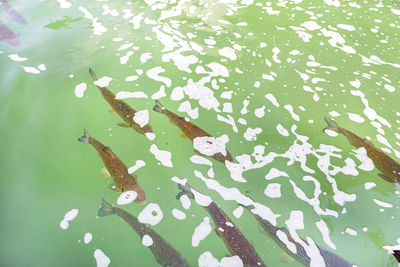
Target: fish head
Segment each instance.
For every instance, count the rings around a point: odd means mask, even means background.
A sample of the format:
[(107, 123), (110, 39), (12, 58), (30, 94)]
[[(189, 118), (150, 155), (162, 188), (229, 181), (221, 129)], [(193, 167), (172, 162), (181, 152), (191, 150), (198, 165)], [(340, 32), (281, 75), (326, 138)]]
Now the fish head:
[(133, 185), (124, 186), (122, 190), (121, 190), (122, 192), (129, 191), (135, 191), (137, 194), (137, 198), (136, 196), (135, 202), (139, 204), (145, 204), (146, 202), (146, 195), (143, 189), (137, 184), (131, 184)]

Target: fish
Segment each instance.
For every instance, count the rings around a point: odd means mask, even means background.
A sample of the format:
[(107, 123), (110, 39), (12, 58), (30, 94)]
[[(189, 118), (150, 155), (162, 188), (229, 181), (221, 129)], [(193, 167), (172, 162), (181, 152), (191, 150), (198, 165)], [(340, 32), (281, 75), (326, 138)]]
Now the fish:
[[(142, 127), (137, 123), (133, 119), (137, 111), (127, 103), (121, 100), (115, 99), (115, 95), (107, 88), (96, 85), (105, 99), (110, 105), (113, 111), (119, 115), (126, 123), (118, 123), (119, 126), (131, 128), (140, 133), (146, 136), (149, 136), (145, 134), (152, 134), (153, 132), (151, 125), (147, 124)], [(89, 68), (89, 73), (96, 82), (98, 79), (97, 77), (91, 68)]]
[(5, 24), (1, 21), (0, 22), (0, 41), (4, 41), (13, 46), (17, 46), (20, 45), (20, 42), (16, 34)]
[(139, 184), (135, 175), (128, 173), (128, 168), (112, 151), (110, 147), (104, 145), (100, 142), (94, 138), (89, 135), (85, 128), (83, 127), (84, 135), (78, 139), (80, 142), (85, 143), (91, 144), (97, 151), (109, 173), (110, 173), (114, 181), (116, 186), (121, 192), (130, 191), (134, 191), (138, 194), (135, 200), (138, 204), (144, 204), (146, 201), (146, 195), (144, 191)]
[[(185, 120), (185, 118), (179, 116), (167, 109), (157, 100), (155, 100), (155, 105), (153, 108), (154, 111), (161, 113), (167, 116), (171, 122), (179, 127), (182, 131), (181, 136), (193, 142), (195, 138), (202, 137), (213, 137), (209, 133), (197, 126), (193, 123)], [(225, 161), (233, 162), (233, 158), (230, 152), (227, 149), (225, 155), (220, 152), (213, 154), (211, 157), (220, 162), (225, 163)], [(200, 154), (204, 155), (204, 154), (196, 150)]]
[(328, 129), (344, 135), (348, 140), (350, 144), (357, 148), (363, 147), (366, 149), (367, 155), (373, 162), (376, 168), (381, 172), (379, 175), (380, 177), (389, 182), (394, 184), (400, 182), (400, 165), (390, 157), (382, 151), (375, 146), (368, 140), (364, 138), (364, 139), (338, 125), (338, 124), (331, 119), (325, 116), (325, 121), (327, 122), (328, 126), (323, 129), (323, 133)]
[(394, 256), (399, 263), (400, 263), (400, 245), (396, 245), (394, 246), (385, 246), (382, 248), (386, 250)]
[(124, 210), (116, 207), (114, 207), (103, 199), (102, 202), (102, 206), (98, 212), (98, 216), (102, 217), (110, 215), (115, 214), (121, 218), (133, 228), (142, 239), (146, 235), (150, 236), (153, 242), (153, 243), (149, 248), (154, 255), (159, 264), (163, 266), (178, 267), (186, 267), (190, 266), (184, 257), (173, 247), (164, 239), (156, 232), (149, 227), (144, 224), (140, 223), (136, 217), (130, 214)]
[[(233, 256), (237, 255), (242, 261), (244, 266), (266, 266), (266, 265), (258, 254), (253, 246), (246, 238), (232, 221), (225, 213), (215, 202), (211, 201), (211, 202), (208, 206), (204, 207), (209, 214), (212, 218), (215, 225), (215, 231), (218, 236), (224, 241), (225, 245), (231, 254)], [(195, 199), (192, 190), (194, 189), (187, 183), (184, 185), (178, 184), (181, 191), (177, 196), (177, 200), (178, 199), (185, 194), (190, 198)]]
[[(303, 246), (299, 243), (293, 239), (293, 238), (289, 233), (286, 228), (282, 227), (277, 227), (273, 225), (268, 221), (263, 219), (259, 215), (252, 213), (256, 219), (259, 224), (259, 228), (262, 233), (269, 237), (273, 239), (278, 246), (289, 256), (305, 266), (310, 266), (310, 262), (311, 260)], [(337, 255), (326, 250), (320, 247), (318, 247), (320, 253), (325, 262), (326, 267), (350, 267), (354, 265), (342, 258)], [(281, 231), (286, 234), (288, 240), (295, 245), (296, 251), (294, 254), (278, 237), (276, 232)], [(241, 206), (249, 210), (254, 209), (253, 205), (246, 206), (239, 204)]]
[(26, 19), (20, 14), (9, 4), (7, 0), (1, 0), (2, 5), (7, 14), (11, 17), (11, 19), (23, 25), (26, 25), (27, 23)]

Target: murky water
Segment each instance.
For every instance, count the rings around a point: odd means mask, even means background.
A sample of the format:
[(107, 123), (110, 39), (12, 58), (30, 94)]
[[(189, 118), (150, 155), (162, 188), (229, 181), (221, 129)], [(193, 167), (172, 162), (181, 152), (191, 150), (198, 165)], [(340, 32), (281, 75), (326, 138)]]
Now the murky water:
[[(399, 101), (399, 32), (400, 1), (297, 1), (259, 2), (251, 0), (189, 1), (58, 1), (10, 2), (11, 7), (26, 19), (26, 24), (9, 14), (3, 2), (0, 21), (16, 34), (12, 42), (0, 41), (1, 72), (0, 107), (2, 184), (1, 188), (2, 218), (1, 266), (96, 266), (96, 259), (114, 266), (158, 266), (156, 259), (136, 233), (117, 216), (97, 217), (102, 198), (136, 216), (149, 212), (151, 227), (178, 250), (192, 265), (236, 262), (222, 241), (213, 230), (214, 224), (209, 214), (194, 200), (189, 207), (175, 197), (180, 192), (176, 182), (184, 179), (220, 206), (247, 238), (268, 266), (303, 266), (283, 255), (284, 251), (271, 239), (261, 234), (254, 216), (239, 206), (249, 196), (263, 207), (261, 214), (272, 223), (295, 232), (310, 244), (314, 243), (359, 266), (395, 266), (397, 261), (381, 247), (396, 244), (399, 237), (399, 187), (382, 180), (363, 150), (353, 148), (344, 136), (321, 132), (325, 125), (324, 116), (329, 116), (345, 128), (372, 142), (395, 160), (400, 162)], [(81, 126), (85, 127), (92, 136), (111, 148), (126, 165), (133, 168), (147, 196), (147, 204), (116, 205), (119, 194), (109, 189), (111, 179), (102, 178), (103, 163), (93, 148), (77, 141), (82, 134)], [(153, 111), (154, 99), (159, 99), (168, 109), (186, 118), (224, 142), (235, 159), (234, 163), (225, 165), (213, 159), (203, 160), (193, 150), (193, 143), (179, 136), (180, 130), (163, 115)], [(151, 140), (131, 129), (120, 127), (121, 118), (109, 112), (109, 106), (99, 92), (88, 72), (89, 67), (108, 84), (108, 88), (147, 117), (156, 137)], [(158, 210), (152, 218), (152, 206)]]

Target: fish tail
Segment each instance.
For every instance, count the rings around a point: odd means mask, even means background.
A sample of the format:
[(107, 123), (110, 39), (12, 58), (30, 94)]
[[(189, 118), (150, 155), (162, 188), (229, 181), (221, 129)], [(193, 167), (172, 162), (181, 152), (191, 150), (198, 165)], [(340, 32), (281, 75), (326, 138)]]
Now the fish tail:
[(324, 133), (327, 130), (332, 130), (339, 133), (341, 130), (340, 126), (335, 122), (331, 119), (327, 117), (324, 118), (324, 119), (328, 125), (323, 130)]
[(181, 190), (176, 197), (176, 199), (178, 199), (183, 195), (187, 195), (189, 198), (194, 199), (194, 194), (193, 194), (191, 189), (193, 188), (187, 183), (185, 185), (179, 184), (178, 185), (179, 189)]
[(153, 108), (154, 111), (158, 112), (163, 113), (163, 110), (166, 108), (157, 100), (155, 100), (155, 106)]
[(98, 79), (96, 75), (93, 71), (92, 68), (89, 67), (89, 72), (92, 77), (96, 82)]
[(114, 207), (103, 199), (102, 200), (102, 206), (99, 210), (98, 212), (98, 216), (101, 217), (107, 216), (115, 213), (116, 212), (115, 207)]
[(90, 136), (86, 130), (86, 129), (82, 127), (83, 131), (84, 131), (84, 135), (77, 140), (81, 142), (84, 143), (89, 143)]

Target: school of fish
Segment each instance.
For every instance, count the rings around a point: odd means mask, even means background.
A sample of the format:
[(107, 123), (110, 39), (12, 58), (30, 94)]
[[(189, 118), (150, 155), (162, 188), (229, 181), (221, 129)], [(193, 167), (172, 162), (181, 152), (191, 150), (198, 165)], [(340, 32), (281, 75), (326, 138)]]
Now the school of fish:
[[(239, 256), (244, 266), (267, 266), (258, 253), (266, 248), (255, 248), (235, 224), (215, 202), (211, 201), (208, 205), (203, 207), (212, 219), (215, 226), (215, 233), (221, 239), (232, 256)], [(153, 242), (149, 248), (160, 265), (165, 266), (189, 266), (187, 260), (170, 244), (156, 232), (146, 225), (139, 222), (137, 218), (124, 210), (116, 207), (107, 202), (103, 199), (101, 207), (98, 212), (99, 217), (115, 214), (131, 226), (141, 238), (146, 235), (150, 236)], [(146, 202), (145, 190), (141, 187), (135, 174), (130, 174), (127, 167), (111, 149), (89, 135), (83, 127), (84, 135), (79, 138), (79, 142), (91, 144), (97, 151), (110, 175), (113, 179), (118, 192), (133, 191), (137, 193), (135, 202), (142, 204)], [(330, 118), (324, 117), (328, 125), (322, 131), (331, 130), (344, 135), (353, 146), (357, 148), (364, 147), (368, 156), (380, 172), (379, 176), (393, 184), (400, 182), (400, 165), (386, 154), (376, 147), (368, 139), (363, 139), (350, 131), (340, 126)], [(304, 247), (292, 237), (284, 227), (277, 227), (257, 214), (252, 213), (258, 223), (260, 231), (270, 238), (281, 248), (288, 258), (293, 259), (306, 266), (310, 266), (311, 259)], [(106, 87), (96, 84), (102, 95), (112, 108), (112, 112), (118, 114), (124, 122), (118, 125), (131, 128), (141, 134), (153, 133), (153, 128), (148, 124), (141, 126), (134, 120), (136, 110), (124, 101), (115, 98), (114, 94)], [(156, 100), (153, 110), (168, 117), (169, 121), (180, 128), (182, 137), (195, 143), (195, 138), (210, 137), (213, 136), (187, 119), (176, 114), (164, 107), (160, 101)], [(346, 267), (353, 266), (353, 264), (337, 255), (319, 246), (317, 247), (327, 267)], [(212, 155), (205, 155), (223, 163), (235, 161), (229, 151), (225, 149), (225, 153), (217, 152)], [(179, 184), (180, 191), (176, 198), (178, 199), (184, 195), (194, 200), (194, 193), (195, 189), (188, 184)], [(289, 249), (285, 243), (278, 237), (278, 233), (286, 236), (288, 241), (294, 244), (294, 249)], [(89, 72), (95, 82), (99, 80), (90, 67)], [(254, 206), (244, 206), (239, 204), (251, 212)], [(196, 153), (203, 153), (195, 149)]]

